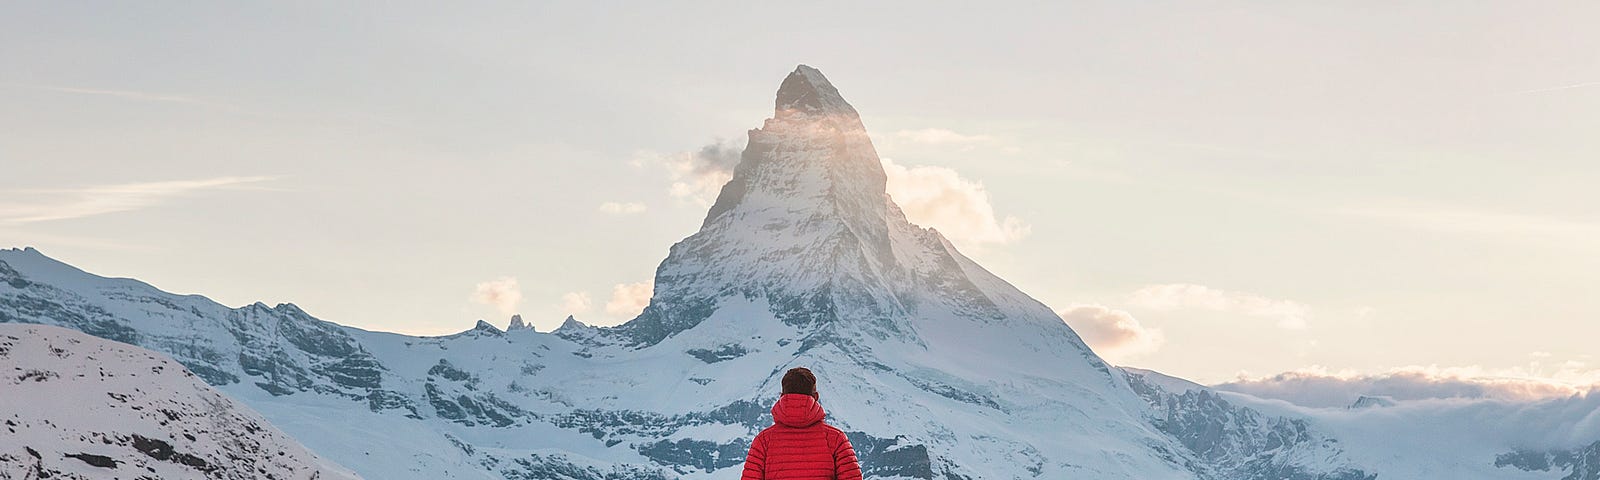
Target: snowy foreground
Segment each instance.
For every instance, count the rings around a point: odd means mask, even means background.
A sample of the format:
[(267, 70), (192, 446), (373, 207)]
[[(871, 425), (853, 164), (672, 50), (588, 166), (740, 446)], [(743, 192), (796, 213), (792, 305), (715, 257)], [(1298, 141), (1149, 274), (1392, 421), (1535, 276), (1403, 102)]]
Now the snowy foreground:
[(296, 479), (354, 479), (357, 475), (317, 457), (256, 413), (216, 391), (165, 355), (54, 326), (0, 324), (0, 409), (4, 429), (0, 437), (0, 479), (261, 478)]
[[(1598, 479), (1600, 473), (1600, 398), (1580, 397), (1522, 404), (1488, 401), (1369, 402), (1358, 409), (1312, 409), (1213, 390), (1152, 372), (1116, 368), (1103, 362), (1052, 310), (960, 254), (939, 232), (910, 224), (884, 190), (883, 168), (855, 111), (821, 73), (803, 65), (782, 82), (772, 118), (752, 132), (741, 161), (698, 232), (675, 245), (656, 272), (654, 296), (642, 315), (619, 327), (595, 329), (570, 318), (555, 332), (535, 332), (517, 319), (505, 331), (486, 323), (445, 338), (367, 332), (314, 318), (293, 305), (226, 307), (199, 296), (172, 295), (135, 280), (95, 277), (30, 249), (0, 251), (0, 322), (51, 324), (165, 353), (211, 385), (251, 407), (312, 450), (369, 478), (706, 479), (735, 476), (751, 437), (771, 422), (768, 410), (786, 368), (805, 365), (818, 373), (830, 422), (848, 432), (870, 479)], [(44, 408), (70, 409), (100, 397), (88, 395)]]

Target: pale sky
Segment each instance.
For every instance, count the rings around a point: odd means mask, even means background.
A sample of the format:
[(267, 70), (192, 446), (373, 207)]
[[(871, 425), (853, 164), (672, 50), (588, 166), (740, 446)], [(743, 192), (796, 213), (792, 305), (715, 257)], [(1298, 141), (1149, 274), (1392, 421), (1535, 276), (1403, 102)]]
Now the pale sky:
[(461, 331), (481, 317), (503, 326), (512, 310), (546, 331), (570, 312), (595, 325), (625, 321), (670, 245), (697, 229), (717, 180), (716, 161), (770, 114), (778, 82), (800, 62), (822, 69), (862, 114), (902, 198), (914, 220), (947, 231), (972, 258), (1061, 312), (1113, 361), (1209, 382), (1289, 371), (1379, 373), (1404, 368), (1590, 382), (1600, 380), (1593, 339), (1600, 334), (1600, 86), (1600, 2), (1091, 2), (954, 7), (918, 2), (797, 6), (756, 2), (614, 5), (591, 2), (424, 3), (300, 2), (274, 4), (9, 2), (0, 15), (0, 246), (31, 246), (96, 274), (136, 277), (169, 291), (203, 294), (228, 305), (293, 302), (323, 319), (369, 329), (431, 335)]

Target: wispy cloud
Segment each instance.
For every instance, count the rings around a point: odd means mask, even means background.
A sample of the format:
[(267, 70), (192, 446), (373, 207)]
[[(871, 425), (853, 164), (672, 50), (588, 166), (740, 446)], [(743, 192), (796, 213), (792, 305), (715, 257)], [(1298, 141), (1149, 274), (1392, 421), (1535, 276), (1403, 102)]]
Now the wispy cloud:
[(1498, 235), (1522, 239), (1558, 240), (1583, 245), (1595, 245), (1594, 238), (1600, 238), (1600, 220), (1586, 221), (1578, 219), (1539, 215), (1420, 206), (1384, 206), (1380, 207), (1349, 207), (1332, 210), (1334, 214), (1384, 221), (1407, 227), (1449, 233), (1463, 233), (1485, 235)]
[(1156, 311), (1170, 311), (1190, 309), (1232, 313), (1276, 320), (1279, 327), (1287, 329), (1306, 329), (1313, 310), (1307, 305), (1294, 301), (1269, 298), (1254, 294), (1220, 289), (1194, 284), (1158, 284), (1144, 287), (1130, 294), (1127, 300), (1130, 305)]
[(1552, 92), (1600, 86), (1600, 81), (1594, 81), (1551, 87), (1532, 89), (1513, 92), (1513, 94), (1519, 95), (1526, 94), (1532, 94)]
[(108, 97), (134, 101), (175, 103), (206, 107), (229, 109), (239, 109), (236, 105), (193, 97), (188, 95), (124, 90), (43, 85), (0, 83), (0, 86), (47, 91), (62, 93)]
[(635, 202), (604, 202), (599, 206), (599, 210), (604, 213), (615, 215), (624, 215), (641, 213), (647, 211), (647, 206), (641, 203)]
[(980, 148), (1010, 155), (1021, 151), (1018, 147), (1001, 143), (992, 135), (963, 133), (943, 128), (922, 128), (920, 129), (904, 129), (883, 133), (871, 133), (872, 141), (879, 152), (886, 152), (890, 154), (906, 154), (910, 152), (950, 152), (954, 151), (969, 152)]
[(922, 129), (899, 130), (892, 134), (896, 138), (918, 143), (937, 145), (968, 144), (986, 142), (993, 140), (992, 136), (979, 134), (963, 134), (951, 130), (939, 128), (926, 128)]
[(101, 185), (76, 188), (15, 190), (0, 192), (0, 225), (14, 225), (79, 218), (154, 207), (180, 197), (213, 190), (261, 188), (258, 184), (276, 179), (269, 176), (231, 176), (202, 179)]

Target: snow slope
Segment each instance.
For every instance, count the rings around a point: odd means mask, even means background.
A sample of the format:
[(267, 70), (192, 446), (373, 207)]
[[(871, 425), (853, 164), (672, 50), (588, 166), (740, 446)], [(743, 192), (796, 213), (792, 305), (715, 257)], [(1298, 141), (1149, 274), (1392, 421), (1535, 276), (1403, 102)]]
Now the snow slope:
[[(365, 331), (318, 320), (293, 305), (226, 307), (199, 296), (174, 296), (137, 281), (93, 276), (29, 249), (0, 251), (0, 322), (57, 324), (167, 353), (217, 388), (248, 404), (315, 451), (372, 478), (705, 479), (734, 476), (752, 436), (771, 422), (768, 412), (785, 369), (803, 365), (817, 372), (829, 422), (849, 433), (870, 479), (1284, 479), (1459, 478), (1418, 474), (1439, 463), (1460, 465), (1475, 478), (1530, 478), (1521, 464), (1571, 465), (1579, 444), (1553, 444), (1496, 466), (1497, 456), (1520, 448), (1420, 451), (1414, 455), (1381, 458), (1365, 445), (1392, 445), (1368, 432), (1309, 411), (1219, 392), (1153, 372), (1117, 369), (1106, 364), (1050, 309), (964, 256), (938, 232), (910, 224), (885, 191), (885, 173), (858, 114), (818, 70), (800, 65), (777, 91), (773, 118), (751, 132), (747, 148), (699, 231), (675, 245), (657, 269), (654, 296), (640, 317), (614, 328), (595, 328), (570, 318), (554, 332), (537, 332), (518, 320), (506, 332), (484, 322), (455, 336), (419, 337)], [(1404, 409), (1376, 408), (1341, 412), (1380, 415)]]
[(180, 365), (161, 354), (53, 326), (0, 324), (0, 423), (0, 478), (109, 479), (113, 478), (308, 479), (354, 479), (358, 476), (318, 457), (254, 413), (206, 385)]

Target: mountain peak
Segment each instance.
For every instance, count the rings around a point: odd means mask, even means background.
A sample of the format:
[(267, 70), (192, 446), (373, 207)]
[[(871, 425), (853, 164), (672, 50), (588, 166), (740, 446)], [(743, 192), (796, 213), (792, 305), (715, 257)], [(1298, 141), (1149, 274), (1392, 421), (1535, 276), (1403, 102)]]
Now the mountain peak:
[(775, 106), (775, 115), (780, 118), (797, 113), (831, 115), (844, 115), (850, 118), (855, 118), (859, 115), (824, 75), (818, 69), (802, 64), (787, 76), (777, 92)]
[[(746, 148), (698, 232), (675, 245), (657, 270), (652, 301), (639, 316), (620, 328), (630, 345), (647, 346), (700, 324), (728, 296), (765, 300), (784, 325), (807, 329), (811, 344), (844, 337), (919, 343), (912, 324), (917, 309), (928, 312), (954, 304), (968, 318), (994, 319), (1006, 316), (986, 294), (996, 293), (1025, 305), (1015, 316), (1060, 329), (1055, 338), (1075, 349), (1087, 350), (1054, 314), (953, 251), (939, 234), (910, 224), (886, 192), (887, 174), (865, 127), (856, 112), (820, 71), (802, 64), (786, 77), (777, 91), (777, 112), (759, 128), (750, 130)], [(987, 293), (973, 279), (993, 287)]]
[(1392, 397), (1382, 396), (1377, 396), (1361, 395), (1358, 399), (1346, 408), (1350, 410), (1356, 410), (1370, 408), (1375, 408), (1392, 407), (1397, 404)]
[(746, 147), (730, 181), (723, 186), (702, 227), (708, 227), (724, 214), (734, 210), (742, 203), (751, 203), (753, 209), (783, 209), (795, 214), (822, 213), (839, 210), (870, 210), (868, 217), (881, 217), (886, 192), (886, 175), (868, 134), (857, 113), (820, 71), (801, 64), (784, 79), (777, 92), (775, 113), (761, 128), (750, 130)]
[(479, 331), (497, 335), (505, 333), (491, 324), (479, 318), (472, 330), (475, 331)]
[(569, 315), (558, 328), (558, 330), (578, 330), (587, 329), (588, 325), (576, 319), (573, 315)]

